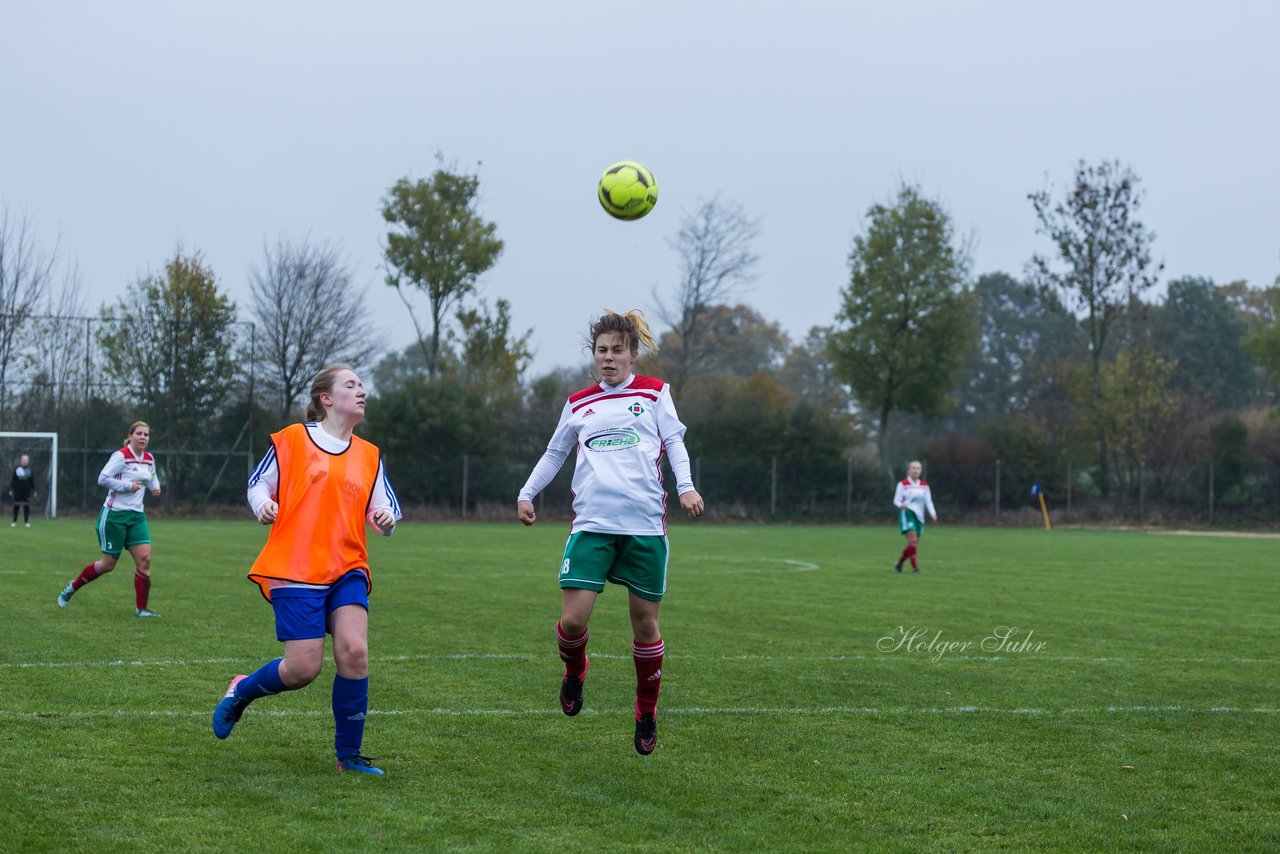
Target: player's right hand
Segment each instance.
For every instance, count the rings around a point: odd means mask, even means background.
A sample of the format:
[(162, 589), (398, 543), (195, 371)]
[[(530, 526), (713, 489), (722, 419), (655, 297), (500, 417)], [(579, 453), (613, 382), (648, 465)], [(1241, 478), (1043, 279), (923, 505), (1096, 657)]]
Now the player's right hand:
[(532, 502), (528, 501), (519, 501), (517, 505), (517, 517), (520, 522), (526, 526), (530, 526), (534, 524), (536, 520), (536, 513)]
[(269, 525), (275, 523), (278, 510), (278, 505), (275, 501), (267, 500), (260, 507), (257, 514), (257, 518), (260, 523), (264, 525)]
[(139, 491), (142, 487), (141, 482), (133, 481), (130, 487), (130, 492), (135, 492)]

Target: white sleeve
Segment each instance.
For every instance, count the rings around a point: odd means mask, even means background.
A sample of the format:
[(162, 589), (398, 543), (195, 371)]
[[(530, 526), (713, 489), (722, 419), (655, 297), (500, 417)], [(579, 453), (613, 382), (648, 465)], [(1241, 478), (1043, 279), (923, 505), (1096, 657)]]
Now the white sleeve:
[(931, 497), (931, 489), (926, 486), (924, 495), (925, 501), (925, 505), (930, 516), (936, 519), (937, 514)]
[(159, 480), (157, 471), (153, 464), (152, 476), (148, 485), (148, 489), (154, 490), (160, 488), (161, 485)]
[[(383, 463), (380, 459), (373, 492), (370, 499), (369, 511), (366, 517), (368, 524), (384, 536), (389, 536), (395, 531), (395, 523), (403, 518), (399, 501), (386, 475)], [(383, 509), (391, 511), (393, 518), (393, 522), (389, 528), (384, 529), (377, 525), (373, 520), (374, 513)]]
[(683, 441), (683, 437), (687, 428), (678, 418), (670, 392), (670, 385), (665, 385), (660, 395), (656, 411), (657, 424), (663, 446), (676, 479), (677, 493), (681, 495), (695, 489), (692, 478), (689, 455)]
[(115, 451), (111, 456), (98, 477), (98, 485), (106, 487), (117, 492), (131, 492), (132, 482), (117, 477), (123, 472), (125, 466), (124, 455), (119, 451)]
[(902, 509), (904, 498), (904, 493), (902, 481), (898, 481), (895, 488), (895, 492), (893, 501), (895, 509)]
[(247, 493), (248, 502), (256, 518), (262, 505), (269, 500), (275, 500), (278, 492), (279, 474), (274, 444), (272, 445), (249, 479)]
[(563, 465), (569, 453), (577, 444), (577, 434), (572, 425), (572, 405), (566, 400), (560, 419), (546, 450), (535, 466), (518, 495), (518, 501), (532, 501), (536, 495), (552, 481)]

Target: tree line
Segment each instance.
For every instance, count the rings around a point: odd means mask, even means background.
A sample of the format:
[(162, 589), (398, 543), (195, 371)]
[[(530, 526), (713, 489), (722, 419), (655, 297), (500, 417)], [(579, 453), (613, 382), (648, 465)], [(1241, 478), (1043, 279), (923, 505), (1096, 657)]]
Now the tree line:
[[(758, 276), (754, 245), (763, 225), (736, 203), (713, 196), (686, 213), (668, 243), (679, 259), (678, 278), (652, 295), (660, 350), (637, 367), (671, 382), (695, 462), (704, 462), (723, 504), (776, 511), (780, 479), (789, 515), (849, 512), (853, 498), (874, 509), (909, 458), (923, 458), (939, 498), (959, 509), (987, 508), (1004, 477), (1011, 492), (1040, 480), (1051, 494), (1101, 506), (1131, 506), (1135, 498), (1196, 507), (1211, 489), (1222, 507), (1275, 507), (1280, 496), (1280, 422), (1273, 418), (1280, 384), (1280, 278), (1270, 287), (1182, 275), (1153, 297), (1163, 272), (1155, 235), (1141, 220), (1142, 185), (1131, 169), (1115, 161), (1080, 162), (1065, 188), (1043, 187), (1025, 198), (1044, 246), (1019, 272), (972, 273), (971, 251), (945, 205), (909, 183), (870, 208), (850, 247), (839, 310), (795, 341), (745, 299)], [(327, 363), (347, 361), (369, 378), (376, 402), (362, 428), (384, 448), (405, 503), (456, 509), (509, 502), (549, 437), (567, 393), (590, 383), (590, 359), (531, 377), (531, 330), (513, 329), (509, 301), (485, 299), (478, 282), (504, 251), (499, 228), (478, 209), (480, 176), (441, 161), (429, 178), (397, 180), (382, 197), (384, 286), (396, 288), (416, 331), (413, 343), (390, 351), (379, 342), (349, 262), (332, 243), (310, 239), (266, 241), (249, 272), (250, 305), (237, 306), (200, 253), (177, 248), (157, 272), (138, 277), (121, 299), (89, 309), (78, 271), (58, 246), (43, 246), (26, 216), (0, 209), (0, 430), (57, 430), (65, 449), (111, 449), (134, 417), (152, 422), (175, 504), (240, 501), (245, 463), (265, 449), (265, 434), (299, 417), (311, 377)]]

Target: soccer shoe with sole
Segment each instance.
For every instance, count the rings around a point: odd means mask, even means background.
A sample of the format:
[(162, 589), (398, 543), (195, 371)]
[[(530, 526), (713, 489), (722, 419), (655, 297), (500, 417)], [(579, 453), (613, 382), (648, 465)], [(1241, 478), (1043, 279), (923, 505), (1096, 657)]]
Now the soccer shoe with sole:
[(243, 674), (235, 677), (230, 681), (223, 699), (217, 705), (213, 713), (212, 726), (215, 736), (220, 739), (227, 738), (238, 721), (246, 705), (238, 701), (235, 695), (235, 689), (238, 683), (248, 676)]
[(59, 608), (64, 608), (68, 605), (71, 598), (75, 592), (72, 582), (69, 581), (59, 595), (58, 594), (57, 603)]
[(358, 755), (347, 759), (341, 759), (337, 760), (336, 767), (339, 772), (348, 771), (371, 775), (379, 776), (384, 775), (384, 771), (373, 765), (373, 760), (369, 757)]
[(135, 609), (135, 618), (150, 618), (159, 617), (159, 614), (147, 608), (143, 608), (139, 609)]
[(657, 736), (656, 719), (655, 714), (643, 714), (636, 722), (634, 743), (636, 751), (642, 755), (650, 755), (656, 747)]
[(902, 571), (902, 566), (901, 562), (897, 562), (899, 563), (895, 563), (894, 567), (895, 571), (901, 573)]
[(583, 674), (583, 678), (579, 680), (571, 679), (566, 672), (563, 678), (559, 694), (560, 705), (563, 713), (568, 716), (575, 716), (580, 712), (583, 706), (583, 686), (587, 670), (589, 670), (589, 659), (588, 665)]

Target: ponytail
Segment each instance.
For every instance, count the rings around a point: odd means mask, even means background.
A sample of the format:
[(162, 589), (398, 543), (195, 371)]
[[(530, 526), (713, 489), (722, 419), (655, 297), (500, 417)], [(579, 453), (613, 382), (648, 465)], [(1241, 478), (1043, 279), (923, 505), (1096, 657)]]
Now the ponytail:
[(633, 355), (637, 355), (641, 346), (651, 355), (657, 353), (658, 346), (641, 311), (636, 308), (621, 314), (606, 308), (605, 313), (590, 328), (590, 338), (593, 350), (599, 334), (620, 333)]

